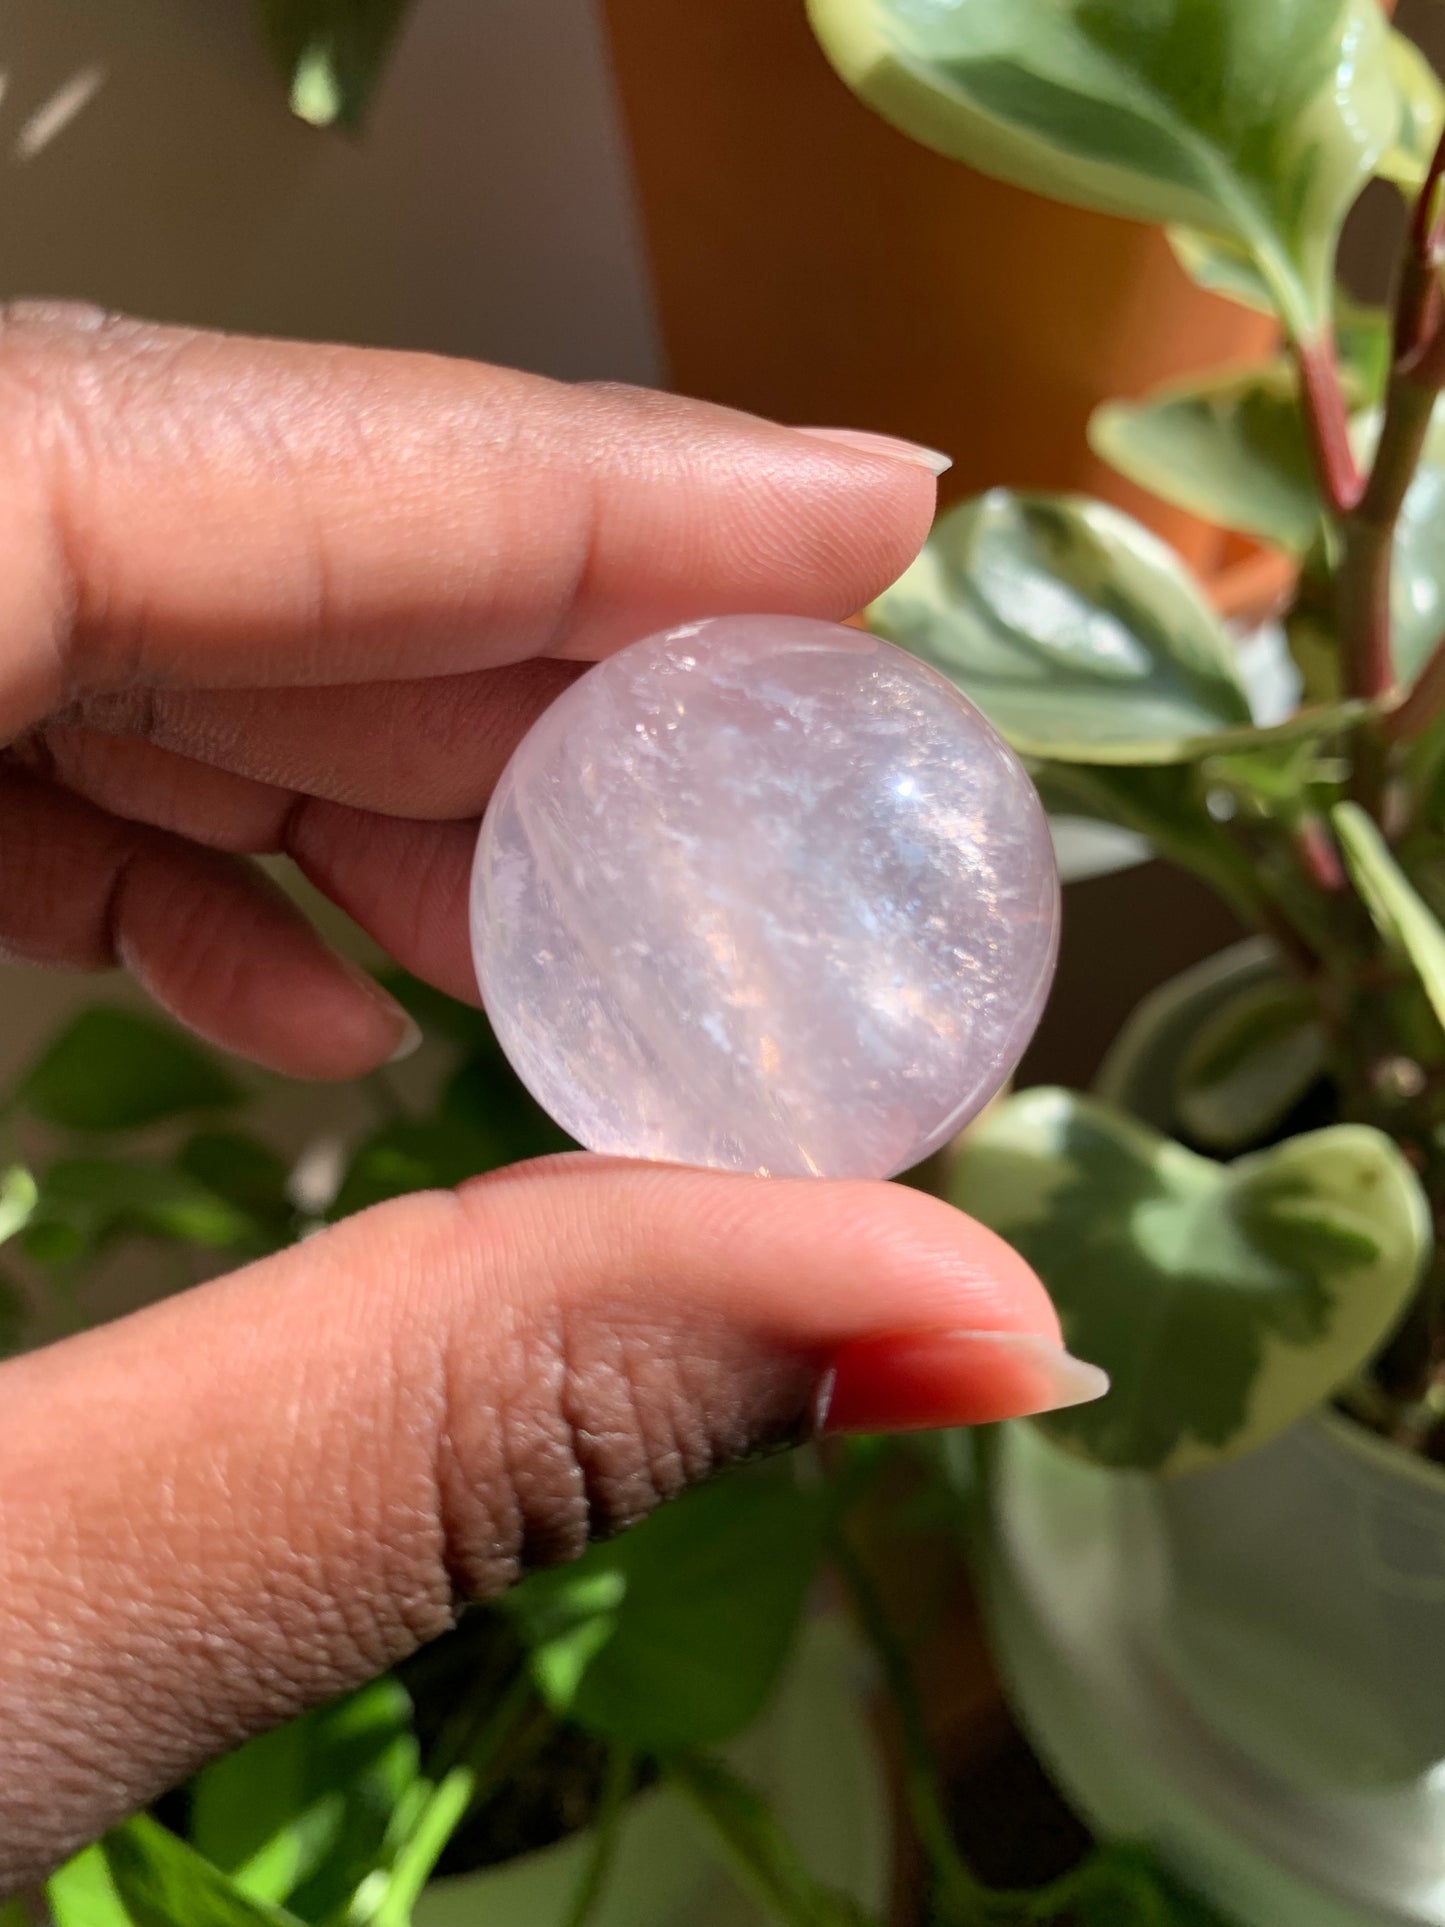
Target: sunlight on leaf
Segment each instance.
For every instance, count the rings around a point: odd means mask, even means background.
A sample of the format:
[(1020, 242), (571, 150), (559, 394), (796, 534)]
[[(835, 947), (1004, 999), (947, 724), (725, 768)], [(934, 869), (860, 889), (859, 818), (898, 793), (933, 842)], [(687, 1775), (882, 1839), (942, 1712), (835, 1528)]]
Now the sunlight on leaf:
[(1414, 193), (1422, 184), (1445, 123), (1445, 89), (1424, 53), (1404, 34), (1392, 28), (1388, 44), (1389, 69), (1401, 103), (1401, 120), (1395, 139), (1377, 164), (1377, 172), (1384, 178)]
[(46, 1899), (55, 1927), (134, 1927), (134, 1918), (123, 1905), (112, 1882), (104, 1851), (98, 1844), (82, 1851), (50, 1877), (45, 1889)]
[(252, 1898), (271, 1904), (288, 1903), (306, 1919), (323, 1919), (343, 1906), (364, 1876), (379, 1863), (393, 1813), (419, 1774), (418, 1746), (412, 1731), (408, 1696), (397, 1682), (386, 1678), (274, 1730), (207, 1767), (191, 1785), (189, 1835), (193, 1845)]
[(1227, 633), (1172, 551), (1122, 512), (1082, 498), (1022, 495), (996, 490), (953, 509), (939, 521), (917, 561), (869, 609), (869, 627), (942, 670), (979, 705), (1014, 746), (1025, 754), (1062, 762), (1161, 763), (1186, 760), (1206, 741), (1250, 725), (1250, 711)]
[(17, 1236), (33, 1218), (40, 1196), (36, 1180), (29, 1170), (21, 1166), (14, 1166), (0, 1174), (0, 1245)]
[(869, 105), (913, 138), (998, 177), (1059, 200), (1150, 221), (1180, 224), (1227, 236), (1247, 249), (1293, 333), (1305, 339), (1321, 333), (1330, 311), (1335, 244), (1345, 214), (1400, 128), (1401, 106), (1389, 66), (1387, 29), (1375, 0), (1069, 0), (809, 0), (813, 28), (840, 75)]
[(1177, 1473), (1252, 1449), (1310, 1410), (1354, 1372), (1385, 1339), (1414, 1292), (1430, 1243), (1429, 1212), (1418, 1181), (1398, 1149), (1380, 1132), (1348, 1124), (1305, 1134), (1226, 1166), (1194, 1153), (1098, 1102), (1057, 1089), (1026, 1091), (990, 1113), (971, 1131), (959, 1159), (951, 1199), (1007, 1238), (1036, 1267), (1059, 1307), (1070, 1348), (1109, 1371), (1114, 1387), (1103, 1400), (1040, 1421), (1061, 1443), (1106, 1464)]
[(295, 1915), (252, 1899), (200, 1855), (148, 1815), (140, 1815), (112, 1831), (101, 1844), (110, 1878), (133, 1927), (303, 1927)]
[(411, 0), (255, 0), (265, 38), (288, 85), (292, 109), (301, 119), (316, 127), (340, 126), (354, 131), (360, 126), (407, 13)]

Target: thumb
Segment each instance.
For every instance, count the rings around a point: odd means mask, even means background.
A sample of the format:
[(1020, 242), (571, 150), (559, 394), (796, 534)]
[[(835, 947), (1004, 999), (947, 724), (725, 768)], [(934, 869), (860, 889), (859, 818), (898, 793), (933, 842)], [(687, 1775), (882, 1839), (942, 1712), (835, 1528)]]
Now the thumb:
[(773, 1181), (569, 1156), (380, 1207), (250, 1269), (0, 1369), (0, 1895), (31, 1879), (217, 1752), (385, 1669), (450, 1625), (456, 1596), (495, 1594), (531, 1567), (559, 1560), (761, 1443), (808, 1435), (818, 1422), (865, 1428), (992, 1419), (1097, 1393), (1103, 1378), (1060, 1350), (1055, 1316), (1033, 1273), (992, 1235), (936, 1200), (897, 1186)]

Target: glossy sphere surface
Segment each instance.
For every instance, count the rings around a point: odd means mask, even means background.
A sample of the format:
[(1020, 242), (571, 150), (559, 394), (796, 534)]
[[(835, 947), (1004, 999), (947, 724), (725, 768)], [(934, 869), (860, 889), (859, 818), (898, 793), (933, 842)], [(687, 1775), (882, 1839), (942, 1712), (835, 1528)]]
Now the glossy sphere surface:
[(1037, 1024), (1055, 958), (1059, 892), (1047, 824), (1026, 773), (988, 724), (943, 677), (894, 646), (846, 628), (797, 618), (729, 617), (680, 628), (635, 644), (586, 672), (531, 729), (508, 765), (481, 827), (471, 890), (472, 945), (483, 999), (507, 1056), (540, 1103), (581, 1143), (597, 1151), (753, 1172), (881, 1177), (909, 1168), (946, 1142), (1005, 1082)]

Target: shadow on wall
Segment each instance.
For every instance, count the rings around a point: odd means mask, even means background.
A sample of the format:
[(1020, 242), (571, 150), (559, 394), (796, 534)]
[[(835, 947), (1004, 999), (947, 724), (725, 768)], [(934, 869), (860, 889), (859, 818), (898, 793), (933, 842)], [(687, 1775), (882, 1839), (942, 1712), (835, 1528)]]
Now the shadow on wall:
[(474, 355), (562, 376), (658, 381), (661, 370), (625, 155), (591, 0), (421, 0), (383, 83), (364, 144), (294, 122), (244, 0), (10, 0), (0, 24), (0, 221), (3, 293), (80, 298), (166, 320)]

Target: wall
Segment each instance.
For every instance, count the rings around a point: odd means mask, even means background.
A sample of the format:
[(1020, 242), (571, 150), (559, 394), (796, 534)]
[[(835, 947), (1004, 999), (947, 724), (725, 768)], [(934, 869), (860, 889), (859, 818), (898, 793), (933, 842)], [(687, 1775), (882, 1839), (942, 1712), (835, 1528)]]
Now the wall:
[[(0, 293), (77, 297), (148, 316), (230, 329), (403, 346), (495, 360), (558, 376), (658, 383), (664, 374), (642, 242), (599, 21), (590, 0), (421, 0), (386, 77), (364, 143), (310, 130), (291, 118), (242, 0), (9, 0), (0, 17)], [(91, 982), (0, 965), (0, 1086)]]

